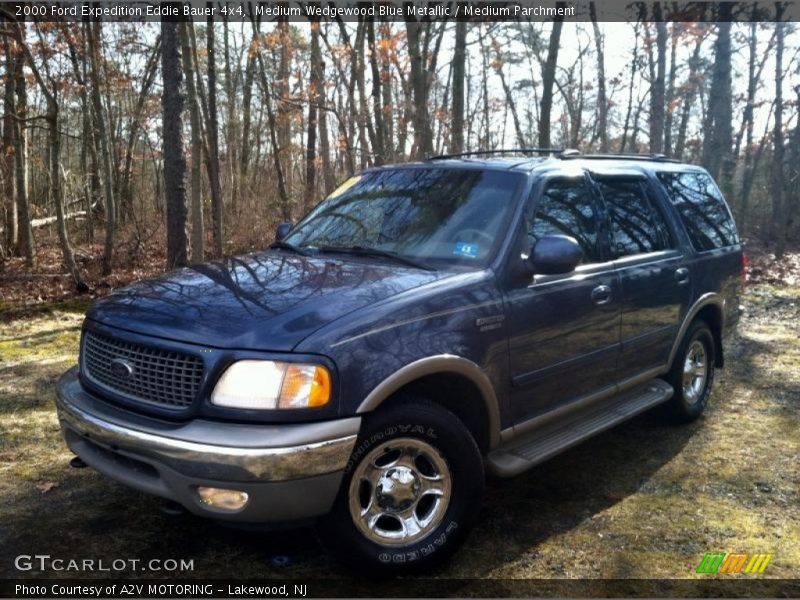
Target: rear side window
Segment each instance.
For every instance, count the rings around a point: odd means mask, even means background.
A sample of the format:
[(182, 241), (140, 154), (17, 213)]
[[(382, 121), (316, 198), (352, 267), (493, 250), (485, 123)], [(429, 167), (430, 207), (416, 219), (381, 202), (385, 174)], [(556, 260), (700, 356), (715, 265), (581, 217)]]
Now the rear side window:
[(527, 215), (527, 231), (530, 248), (543, 237), (550, 235), (566, 235), (574, 238), (583, 250), (582, 264), (600, 262), (597, 234), (597, 214), (592, 195), (583, 179), (575, 181), (550, 181), (537, 203), (535, 216)]
[(615, 258), (664, 250), (671, 246), (668, 227), (661, 213), (653, 203), (643, 182), (638, 180), (609, 179), (611, 180), (599, 180), (597, 184), (605, 202), (610, 222), (611, 247)]
[(672, 173), (662, 172), (657, 175), (665, 188), (671, 202), (677, 210), (694, 247), (698, 251), (712, 250), (737, 244), (739, 240), (735, 225), (724, 199), (710, 176), (704, 173)]

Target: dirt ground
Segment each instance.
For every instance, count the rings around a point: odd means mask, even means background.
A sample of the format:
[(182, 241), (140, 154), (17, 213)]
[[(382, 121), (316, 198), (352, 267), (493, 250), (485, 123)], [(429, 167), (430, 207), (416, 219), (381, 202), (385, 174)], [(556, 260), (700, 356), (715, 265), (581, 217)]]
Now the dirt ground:
[[(781, 580), (799, 595), (800, 568), (800, 286), (761, 284), (749, 287), (739, 336), (727, 347), (727, 368), (719, 372), (709, 409), (702, 420), (684, 427), (668, 426), (649, 413), (597, 437), (515, 479), (489, 481), (479, 524), (453, 562), (433, 576), (440, 579), (547, 580), (653, 580), (650, 596), (670, 587), (662, 580), (709, 580), (694, 570), (706, 551), (770, 553), (773, 558), (762, 577)], [(84, 302), (72, 301), (40, 306), (33, 312), (0, 321), (0, 578), (36, 577), (38, 573), (14, 571), (14, 557), (20, 554), (48, 554), (56, 558), (91, 557), (108, 561), (121, 557), (194, 559), (193, 577), (274, 578), (342, 578), (344, 572), (319, 546), (312, 527), (279, 532), (237, 530), (191, 516), (169, 516), (160, 511), (161, 501), (116, 484), (89, 469), (75, 470), (66, 466), (71, 457), (61, 440), (53, 403), (55, 378), (75, 363)], [(753, 576), (718, 575), (732, 579), (745, 590)], [(588, 585), (580, 595), (605, 595), (602, 587)], [(473, 588), (459, 590), (459, 595), (478, 594)], [(703, 595), (703, 587), (694, 587), (691, 595)], [(503, 595), (503, 588), (493, 588), (492, 594)], [(563, 586), (556, 593), (571, 595)], [(96, 572), (97, 577), (120, 575)], [(734, 587), (726, 595), (740, 595)]]

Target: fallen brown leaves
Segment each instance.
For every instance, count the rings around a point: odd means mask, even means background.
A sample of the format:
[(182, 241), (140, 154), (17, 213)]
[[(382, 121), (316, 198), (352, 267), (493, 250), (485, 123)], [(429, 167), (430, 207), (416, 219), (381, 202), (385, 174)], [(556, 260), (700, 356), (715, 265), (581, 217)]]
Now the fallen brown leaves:
[(35, 485), (35, 488), (43, 494), (45, 494), (49, 492), (55, 488), (58, 487), (58, 483), (49, 481), (45, 482), (42, 482)]
[(748, 282), (753, 284), (764, 283), (781, 286), (795, 286), (800, 284), (800, 251), (796, 248), (786, 252), (779, 261), (769, 247), (755, 241), (747, 243), (746, 254), (748, 258)]

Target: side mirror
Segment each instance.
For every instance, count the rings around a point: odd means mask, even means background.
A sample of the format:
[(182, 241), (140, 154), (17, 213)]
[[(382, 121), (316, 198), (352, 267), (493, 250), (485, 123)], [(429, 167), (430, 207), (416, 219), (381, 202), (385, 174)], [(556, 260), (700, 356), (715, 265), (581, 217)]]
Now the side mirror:
[(280, 241), (286, 237), (291, 230), (293, 226), (293, 222), (282, 222), (277, 226), (276, 231), (276, 241)]
[(563, 274), (572, 272), (579, 264), (583, 255), (581, 247), (573, 237), (562, 235), (548, 235), (540, 239), (532, 248), (528, 261), (536, 274)]

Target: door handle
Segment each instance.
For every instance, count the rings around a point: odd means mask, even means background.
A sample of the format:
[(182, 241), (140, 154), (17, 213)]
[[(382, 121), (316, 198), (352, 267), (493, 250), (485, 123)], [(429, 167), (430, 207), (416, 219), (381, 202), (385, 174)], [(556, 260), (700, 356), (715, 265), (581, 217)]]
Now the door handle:
[(594, 304), (599, 306), (604, 305), (610, 302), (612, 298), (612, 292), (610, 287), (606, 285), (601, 285), (594, 288), (591, 293), (591, 298)]
[(676, 281), (678, 285), (686, 285), (689, 281), (689, 270), (686, 268), (680, 268), (675, 271), (674, 276)]

